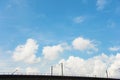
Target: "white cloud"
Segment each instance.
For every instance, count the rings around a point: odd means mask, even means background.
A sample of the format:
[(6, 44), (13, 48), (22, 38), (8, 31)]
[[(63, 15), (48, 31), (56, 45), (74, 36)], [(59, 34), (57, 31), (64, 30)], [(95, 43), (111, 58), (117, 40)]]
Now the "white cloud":
[[(106, 77), (106, 69), (108, 72), (109, 77), (120, 78), (119, 73), (120, 75), (120, 53), (116, 54), (118, 55), (112, 56), (108, 56), (103, 53), (104, 54), (102, 54), (98, 56), (93, 57), (86, 60), (82, 58), (78, 57), (71, 56), (66, 60), (64, 59), (60, 60), (58, 64), (63, 63), (64, 65), (64, 75), (68, 75), (79, 76), (91, 76), (102, 77)], [(55, 67), (54, 68), (54, 74), (61, 74), (61, 70), (60, 65)]]
[(18, 45), (13, 53), (13, 59), (16, 61), (22, 61), (28, 63), (36, 63), (40, 61), (40, 58), (37, 58), (35, 54), (36, 53), (38, 49), (38, 45), (36, 41), (32, 39), (28, 39), (26, 43), (27, 44), (22, 45)]
[(120, 51), (120, 46), (113, 46), (115, 47), (110, 47), (109, 50), (112, 51)]
[(79, 37), (75, 39), (74, 39), (72, 43), (74, 49), (81, 51), (88, 51), (86, 52), (96, 51), (99, 50), (95, 47), (97, 46), (93, 43), (94, 42), (88, 39), (84, 39), (83, 37)]
[(76, 23), (82, 23), (85, 19), (85, 17), (83, 16), (79, 16), (77, 17), (76, 17), (72, 20)]
[(120, 53), (116, 53), (118, 54), (115, 56), (113, 61), (108, 69), (109, 75), (110, 73), (110, 76), (118, 78), (120, 78), (119, 73), (120, 75)]
[(38, 74), (39, 72), (40, 71), (36, 68), (28, 67), (26, 69), (26, 73), (29, 74)]
[(97, 10), (103, 10), (106, 4), (106, 0), (97, 0), (96, 7), (97, 5)]
[(52, 46), (45, 46), (43, 49), (42, 54), (43, 54), (45, 59), (51, 60), (55, 60), (59, 55), (60, 54), (65, 50), (70, 48), (68, 46), (66, 43), (62, 43), (64, 44), (60, 44)]
[(23, 69), (21, 67), (17, 67), (12, 70), (14, 71), (11, 71), (11, 74), (17, 74), (22, 73)]
[[(20, 67), (20, 65), (17, 67), (12, 68), (12, 70), (10, 72), (14, 74), (32, 74), (30, 75), (35, 74), (39, 74), (40, 72), (40, 68), (39, 67), (35, 65), (36, 66), (32, 65), (32, 67), (28, 66), (24, 66), (24, 65), (23, 63)], [(6, 70), (6, 72), (7, 72), (7, 71)]]

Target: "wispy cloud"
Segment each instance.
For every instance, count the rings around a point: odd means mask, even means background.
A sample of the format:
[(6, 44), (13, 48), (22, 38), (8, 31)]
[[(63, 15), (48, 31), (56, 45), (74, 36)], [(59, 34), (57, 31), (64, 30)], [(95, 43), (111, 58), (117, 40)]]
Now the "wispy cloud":
[(85, 18), (84, 16), (78, 16), (74, 18), (73, 17), (73, 21), (76, 23), (80, 23), (84, 22)]
[(106, 0), (97, 0), (96, 7), (97, 5), (97, 10), (103, 10), (106, 4)]
[(115, 47), (110, 47), (109, 50), (112, 51), (120, 51), (120, 46), (113, 46)]
[(112, 21), (109, 21), (107, 25), (108, 28), (115, 28), (116, 27), (116, 23)]
[(28, 5), (26, 1), (27, 0), (8, 0), (7, 4), (5, 8), (8, 10), (10, 9), (17, 8), (17, 9), (22, 8), (22, 9), (28, 7)]

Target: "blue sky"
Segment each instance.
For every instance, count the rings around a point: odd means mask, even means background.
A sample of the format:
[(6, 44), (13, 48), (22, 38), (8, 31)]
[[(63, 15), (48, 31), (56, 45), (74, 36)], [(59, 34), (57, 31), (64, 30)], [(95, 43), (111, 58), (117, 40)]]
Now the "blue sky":
[[(98, 56), (104, 53), (107, 57), (112, 55), (116, 56), (120, 51), (120, 36), (119, 38), (120, 30), (120, 26), (119, 28), (120, 22), (120, 1), (118, 0), (0, 0), (0, 57), (1, 57), (0, 61), (2, 62), (7, 61), (6, 64), (8, 64), (10, 59), (12, 64), (20, 63), (19, 67), (20, 67), (26, 64), (26, 66), (25, 67), (42, 64), (43, 61), (45, 67), (47, 62), (46, 58), (50, 58), (50, 59), (54, 57), (55, 59), (50, 62), (47, 68), (49, 68), (51, 64), (52, 65), (56, 64), (62, 59), (68, 60), (67, 59), (71, 56), (82, 58), (82, 59), (87, 60), (96, 56)], [(38, 59), (38, 63), (36, 63), (29, 65), (29, 61), (24, 59), (25, 57), (20, 59), (16, 59), (19, 57), (13, 57), (14, 55), (19, 54), (16, 56), (18, 56), (26, 54), (28, 53), (23, 51), (29, 50), (29, 49), (34, 51), (30, 51), (31, 55), (35, 56), (34, 60), (39, 57), (40, 61)], [(25, 48), (25, 44), (27, 46), (34, 46), (27, 49)], [(51, 58), (50, 55), (54, 55)], [(18, 46), (20, 50), (17, 49)], [(50, 54), (47, 54), (47, 50), (48, 52)], [(54, 54), (51, 53), (53, 52)], [(14, 68), (16, 67), (15, 65)]]

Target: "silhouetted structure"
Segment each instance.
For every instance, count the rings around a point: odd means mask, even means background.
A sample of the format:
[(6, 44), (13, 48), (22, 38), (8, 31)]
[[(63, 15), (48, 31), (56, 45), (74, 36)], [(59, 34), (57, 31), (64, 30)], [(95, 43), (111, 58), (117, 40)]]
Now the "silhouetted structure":
[(69, 76), (55, 76), (51, 75), (53, 76), (47, 75), (0, 75), (0, 80), (120, 80), (120, 79), (104, 78), (90, 77), (83, 77)]

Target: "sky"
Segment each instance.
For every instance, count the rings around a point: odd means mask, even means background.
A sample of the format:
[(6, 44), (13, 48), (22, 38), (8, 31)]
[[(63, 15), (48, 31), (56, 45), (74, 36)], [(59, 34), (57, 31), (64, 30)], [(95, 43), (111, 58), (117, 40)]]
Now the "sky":
[(106, 77), (106, 70), (108, 73), (109, 77), (120, 78), (120, 40), (119, 33), (120, 35), (120, 0), (0, 0), (0, 73), (11, 73), (17, 70), (16, 73), (22, 73), (29, 74), (33, 73), (42, 74), (50, 74), (50, 67), (53, 66), (53, 71), (54, 75), (61, 75), (61, 71), (60, 64), (63, 63), (64, 69), (64, 75), (77, 76), (89, 76)]

